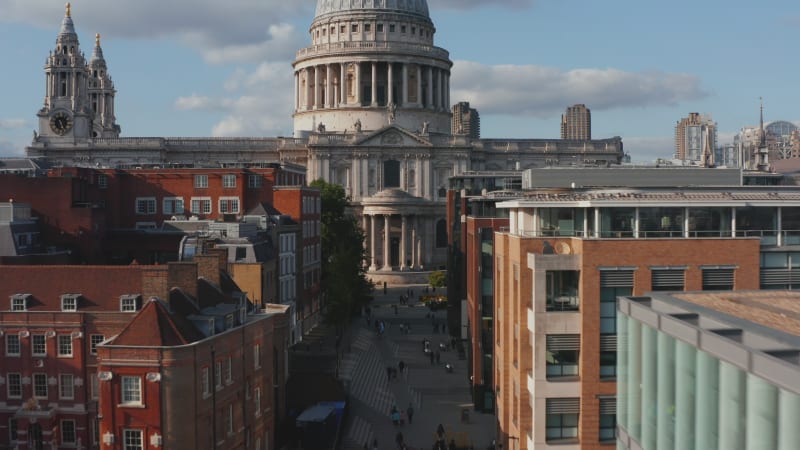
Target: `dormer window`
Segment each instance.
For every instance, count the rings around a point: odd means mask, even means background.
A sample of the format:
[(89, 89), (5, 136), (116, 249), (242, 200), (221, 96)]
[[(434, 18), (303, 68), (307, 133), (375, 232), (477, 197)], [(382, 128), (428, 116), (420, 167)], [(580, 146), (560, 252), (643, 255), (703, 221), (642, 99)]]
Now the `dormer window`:
[(225, 328), (226, 330), (234, 328), (235, 323), (234, 320), (234, 316), (233, 314), (229, 314), (225, 316)]
[(65, 312), (72, 312), (77, 311), (78, 305), (78, 300), (81, 294), (65, 294), (61, 296), (61, 310)]
[(135, 312), (139, 310), (141, 306), (141, 296), (137, 294), (128, 294), (120, 296), (120, 312)]
[(11, 297), (11, 312), (22, 312), (27, 311), (27, 306), (28, 300), (31, 296), (31, 294), (16, 294)]

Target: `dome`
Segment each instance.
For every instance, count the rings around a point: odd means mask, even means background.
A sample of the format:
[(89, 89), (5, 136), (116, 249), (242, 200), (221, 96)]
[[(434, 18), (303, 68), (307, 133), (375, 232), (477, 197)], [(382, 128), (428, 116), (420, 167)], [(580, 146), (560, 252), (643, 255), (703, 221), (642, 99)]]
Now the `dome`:
[(429, 18), (429, 10), (426, 0), (317, 0), (316, 17), (328, 14), (344, 12), (350, 12), (364, 10), (385, 10), (420, 15)]

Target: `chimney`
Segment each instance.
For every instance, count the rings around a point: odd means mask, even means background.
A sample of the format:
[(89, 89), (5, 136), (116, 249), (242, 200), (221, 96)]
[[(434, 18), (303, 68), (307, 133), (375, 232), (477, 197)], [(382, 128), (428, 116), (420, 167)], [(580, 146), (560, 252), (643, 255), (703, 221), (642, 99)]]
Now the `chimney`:
[(216, 285), (220, 285), (220, 258), (215, 250), (218, 249), (210, 249), (207, 254), (199, 255), (195, 255), (194, 261), (197, 265), (197, 277), (201, 277)]
[[(170, 262), (168, 265), (168, 285), (169, 289), (176, 287), (179, 288), (196, 299), (197, 297), (197, 281), (199, 268), (200, 264), (193, 262)], [(167, 300), (168, 296), (164, 298)]]
[(153, 267), (149, 267), (142, 270), (142, 291), (143, 301), (148, 301), (151, 297), (156, 297), (164, 301), (169, 301), (169, 285), (168, 280), (169, 276), (168, 267), (164, 266)]

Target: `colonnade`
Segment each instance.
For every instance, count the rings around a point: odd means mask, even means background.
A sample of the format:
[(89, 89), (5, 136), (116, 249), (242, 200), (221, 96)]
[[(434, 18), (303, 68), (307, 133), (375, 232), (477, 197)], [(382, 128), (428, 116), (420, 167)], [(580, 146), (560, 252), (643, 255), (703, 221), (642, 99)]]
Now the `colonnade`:
[[(364, 214), (364, 218), (370, 257), (370, 271), (384, 270), (389, 271), (394, 270), (391, 261), (391, 230), (392, 214)], [(400, 270), (422, 269), (426, 261), (423, 258), (424, 245), (429, 243), (423, 241), (425, 233), (421, 232), (426, 223), (419, 215), (400, 214), (401, 226), (399, 253), (398, 257)], [(376, 255), (378, 247), (382, 247), (382, 260)], [(380, 246), (377, 240), (380, 234), (383, 241)], [(383, 227), (378, 231), (379, 222), (383, 222)]]
[[(450, 103), (450, 70), (428, 65), (379, 61), (331, 63), (306, 67), (295, 71), (294, 84), (295, 112), (356, 106), (384, 107), (391, 103), (401, 107), (423, 108), (435, 111), (448, 111)], [(369, 98), (365, 98), (362, 86), (367, 86), (371, 89)]]

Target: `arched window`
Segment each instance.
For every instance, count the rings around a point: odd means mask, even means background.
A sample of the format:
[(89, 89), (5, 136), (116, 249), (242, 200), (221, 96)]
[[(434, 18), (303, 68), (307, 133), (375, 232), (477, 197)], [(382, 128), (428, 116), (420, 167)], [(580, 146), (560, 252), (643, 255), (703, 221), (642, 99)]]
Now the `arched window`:
[(439, 219), (436, 224), (436, 248), (442, 248), (447, 247), (448, 243), (447, 236), (447, 227), (445, 219)]
[(400, 162), (395, 160), (384, 161), (384, 189), (389, 188), (400, 188)]

